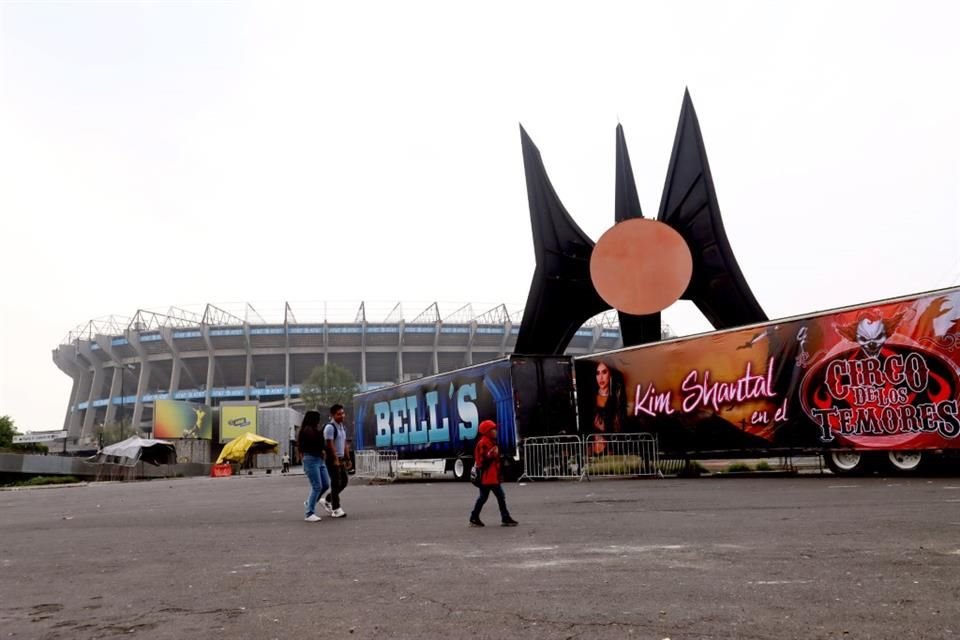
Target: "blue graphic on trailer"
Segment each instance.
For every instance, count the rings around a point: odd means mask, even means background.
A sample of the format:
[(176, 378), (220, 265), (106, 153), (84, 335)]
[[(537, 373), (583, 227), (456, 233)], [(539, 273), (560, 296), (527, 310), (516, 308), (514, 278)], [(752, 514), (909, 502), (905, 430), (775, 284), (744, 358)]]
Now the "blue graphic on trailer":
[(356, 434), (354, 443), (357, 451), (371, 448), (395, 449), (406, 457), (415, 452), (417, 456), (471, 454), (480, 422), (486, 418), (498, 422), (501, 445), (511, 446), (516, 443), (510, 360), (501, 360), (364, 394), (355, 401)]

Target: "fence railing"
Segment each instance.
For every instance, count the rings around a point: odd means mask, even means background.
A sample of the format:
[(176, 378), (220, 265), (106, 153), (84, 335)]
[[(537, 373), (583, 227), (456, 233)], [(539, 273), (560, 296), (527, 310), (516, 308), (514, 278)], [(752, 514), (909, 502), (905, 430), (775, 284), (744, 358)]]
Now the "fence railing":
[[(524, 440), (522, 447), (523, 472), (519, 479), (587, 479), (597, 477), (662, 477), (656, 436), (646, 433), (613, 433), (609, 434), (592, 434), (585, 439), (572, 435), (530, 437)], [(363, 450), (355, 452), (356, 476), (373, 480), (394, 481), (401, 473), (397, 450)]]
[(398, 463), (398, 452), (394, 450), (370, 450), (355, 452), (356, 477), (374, 480), (392, 481), (397, 477)]
[(659, 467), (658, 443), (656, 437), (647, 433), (614, 433), (610, 434), (592, 434), (584, 440), (575, 435), (534, 437), (524, 440), (522, 452), (524, 470), (521, 479), (575, 478), (579, 480), (594, 477), (663, 477)]
[(587, 477), (624, 477), (659, 476), (658, 443), (653, 435), (646, 433), (615, 433), (611, 434), (590, 434), (584, 441), (585, 459), (586, 457), (585, 472)]
[(578, 436), (570, 435), (531, 437), (524, 440), (522, 454), (524, 471), (520, 479), (574, 478), (582, 479), (584, 474), (584, 450), (582, 441)]

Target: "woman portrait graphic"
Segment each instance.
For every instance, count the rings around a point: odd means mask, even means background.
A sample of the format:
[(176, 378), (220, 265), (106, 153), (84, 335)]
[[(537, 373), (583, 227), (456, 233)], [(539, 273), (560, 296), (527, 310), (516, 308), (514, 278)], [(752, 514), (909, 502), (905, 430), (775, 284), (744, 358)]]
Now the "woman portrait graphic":
[[(595, 372), (596, 390), (592, 428), (593, 434), (612, 433), (617, 433), (622, 430), (626, 416), (627, 403), (624, 379), (622, 373), (601, 361), (597, 363)], [(607, 440), (602, 437), (595, 437), (591, 449), (592, 455), (601, 455), (605, 453), (607, 448)]]

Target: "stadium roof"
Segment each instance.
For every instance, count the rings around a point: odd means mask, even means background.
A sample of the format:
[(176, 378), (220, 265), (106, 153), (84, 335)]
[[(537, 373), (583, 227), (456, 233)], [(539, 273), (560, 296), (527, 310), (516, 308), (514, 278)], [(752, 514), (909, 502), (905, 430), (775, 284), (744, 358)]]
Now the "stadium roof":
[[(78, 326), (67, 334), (60, 344), (71, 344), (78, 340), (89, 340), (98, 335), (122, 335), (129, 331), (151, 331), (166, 327), (177, 328), (207, 326), (320, 324), (327, 323), (345, 324), (356, 323), (388, 324), (392, 323), (425, 324), (448, 323), (457, 324), (520, 324), (523, 313), (523, 305), (474, 303), (411, 302), (320, 302), (248, 303), (209, 303), (197, 305), (170, 306), (164, 313), (140, 308), (131, 316), (111, 315), (90, 320)], [(617, 312), (610, 310), (589, 319), (584, 326), (619, 327)]]

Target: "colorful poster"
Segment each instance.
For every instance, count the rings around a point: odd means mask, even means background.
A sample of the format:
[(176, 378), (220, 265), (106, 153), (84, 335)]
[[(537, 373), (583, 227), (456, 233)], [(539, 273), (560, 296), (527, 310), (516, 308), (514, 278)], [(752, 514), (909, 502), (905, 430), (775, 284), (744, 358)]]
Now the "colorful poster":
[(222, 402), (220, 406), (220, 443), (227, 442), (245, 433), (257, 434), (257, 420), (258, 404), (247, 402)]
[(501, 449), (510, 451), (516, 444), (511, 377), (511, 363), (507, 360), (499, 360), (408, 383), (369, 392), (354, 397), (356, 428), (355, 449), (388, 448), (397, 450), (401, 457), (448, 457), (472, 454), (480, 422), (488, 418), (497, 421)]
[(212, 439), (212, 409), (207, 405), (166, 399), (155, 401), (153, 437), (160, 439)]
[(960, 377), (960, 288), (906, 299), (861, 306), (742, 329), (726, 331), (580, 358), (575, 362), (581, 434), (615, 432), (651, 432), (657, 434), (661, 450), (697, 452), (751, 449), (842, 447), (915, 450), (960, 447)]

